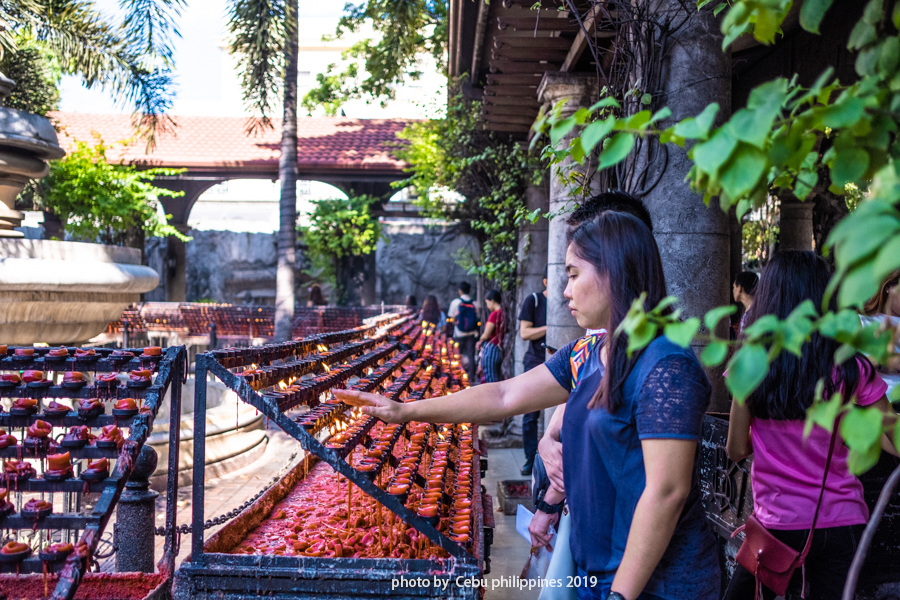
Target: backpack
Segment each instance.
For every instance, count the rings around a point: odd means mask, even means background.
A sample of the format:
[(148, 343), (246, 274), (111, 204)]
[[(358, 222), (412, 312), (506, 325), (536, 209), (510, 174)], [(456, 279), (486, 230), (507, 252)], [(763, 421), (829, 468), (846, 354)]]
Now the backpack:
[(463, 333), (468, 333), (473, 331), (477, 331), (478, 327), (477, 313), (473, 302), (460, 299), (456, 321), (456, 326), (459, 331)]

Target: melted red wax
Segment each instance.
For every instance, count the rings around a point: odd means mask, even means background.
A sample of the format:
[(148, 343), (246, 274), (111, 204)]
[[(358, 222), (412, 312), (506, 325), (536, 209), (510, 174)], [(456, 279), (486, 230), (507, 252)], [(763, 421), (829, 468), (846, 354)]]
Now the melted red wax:
[[(121, 574), (103, 573), (87, 573), (76, 591), (75, 600), (107, 600), (111, 598), (118, 600), (142, 600), (156, 587), (163, 583), (164, 574), (125, 573)], [(15, 575), (0, 575), (0, 587), (6, 594), (8, 598), (35, 600), (46, 598), (44, 594), (44, 582), (42, 574)], [(55, 574), (47, 574), (47, 581), (51, 594), (59, 580), (59, 576)]]

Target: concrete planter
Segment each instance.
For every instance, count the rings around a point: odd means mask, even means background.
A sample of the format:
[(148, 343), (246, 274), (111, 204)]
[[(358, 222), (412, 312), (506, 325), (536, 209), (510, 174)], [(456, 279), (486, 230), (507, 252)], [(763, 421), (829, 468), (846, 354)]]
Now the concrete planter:
[(60, 344), (84, 342), (101, 333), (109, 322), (118, 319), (125, 307), (140, 300), (140, 294), (152, 290), (158, 285), (159, 277), (155, 271), (141, 264), (141, 253), (137, 249), (82, 243), (41, 240), (0, 239), (0, 328), (3, 332), (2, 342), (11, 345), (28, 345), (38, 342)]

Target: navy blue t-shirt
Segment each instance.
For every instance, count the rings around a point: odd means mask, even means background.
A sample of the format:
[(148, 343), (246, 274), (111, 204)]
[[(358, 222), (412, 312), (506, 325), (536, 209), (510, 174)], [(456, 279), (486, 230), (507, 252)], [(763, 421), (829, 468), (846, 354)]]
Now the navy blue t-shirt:
[[(577, 385), (572, 389), (573, 378), (570, 357), (575, 341), (561, 349), (545, 363), (562, 387), (570, 391), (561, 431), (566, 495), (572, 517), (571, 549), (577, 566), (605, 582), (611, 582), (621, 561), (637, 503), (646, 485), (641, 440), (655, 438), (699, 440), (703, 415), (709, 402), (710, 385), (692, 350), (683, 349), (662, 337), (653, 341), (640, 357), (623, 385), (624, 405), (613, 414), (602, 408), (589, 409), (588, 404), (599, 386), (603, 374), (599, 345), (590, 353), (580, 371)], [(667, 600), (719, 600), (719, 568), (713, 535), (707, 525), (699, 486), (698, 463), (696, 459), (692, 487), (669, 545), (644, 590)]]

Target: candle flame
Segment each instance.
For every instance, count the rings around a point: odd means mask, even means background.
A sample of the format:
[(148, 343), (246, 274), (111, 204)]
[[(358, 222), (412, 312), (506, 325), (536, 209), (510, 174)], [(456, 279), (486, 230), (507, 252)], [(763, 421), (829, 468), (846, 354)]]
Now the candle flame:
[(326, 364), (324, 363), (322, 363), (323, 368), (324, 366), (325, 371), (330, 373), (332, 369)]

